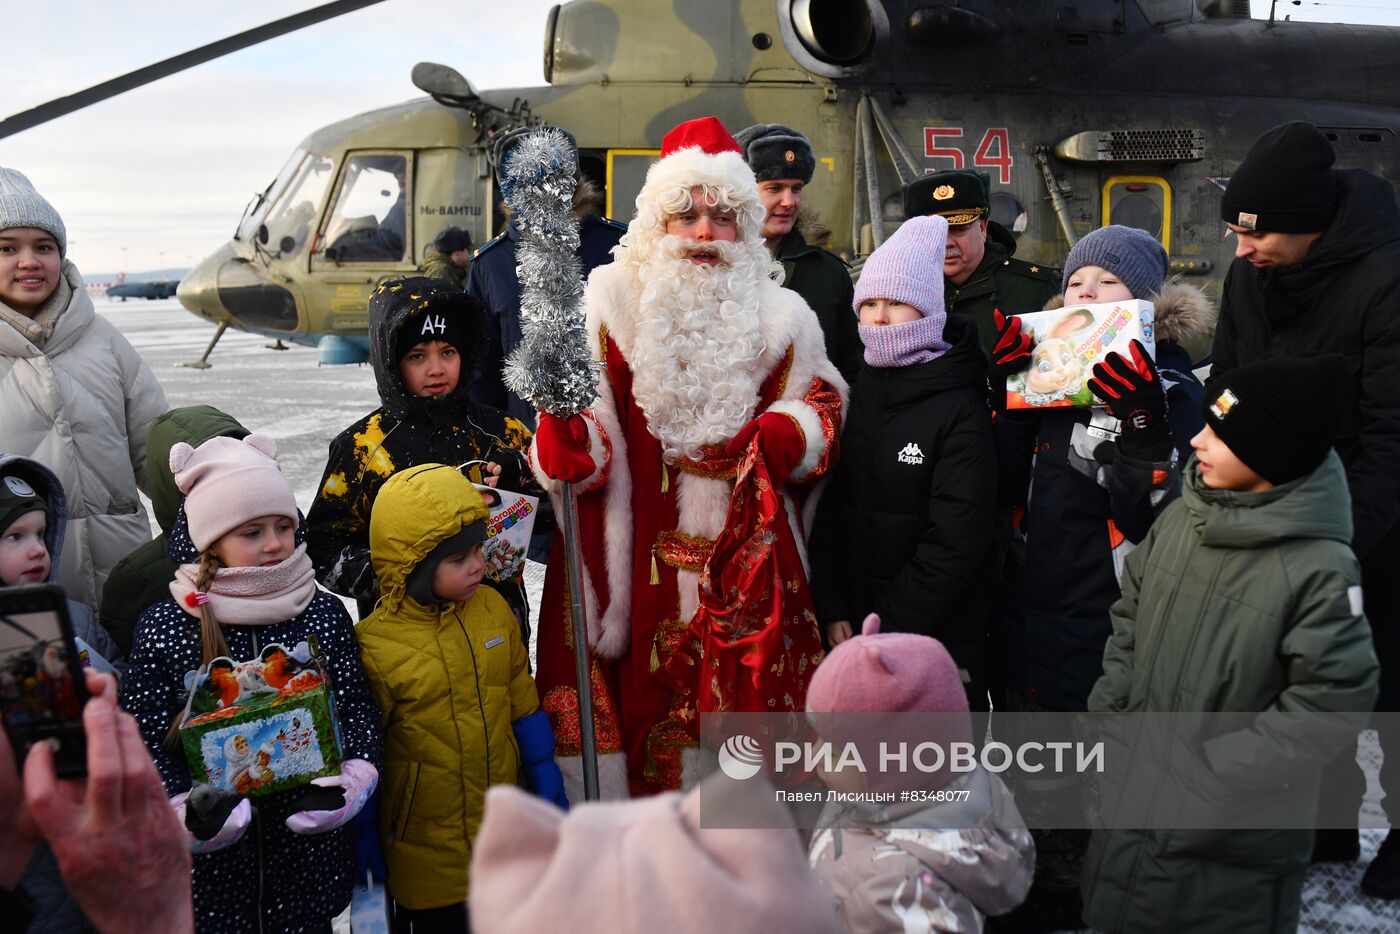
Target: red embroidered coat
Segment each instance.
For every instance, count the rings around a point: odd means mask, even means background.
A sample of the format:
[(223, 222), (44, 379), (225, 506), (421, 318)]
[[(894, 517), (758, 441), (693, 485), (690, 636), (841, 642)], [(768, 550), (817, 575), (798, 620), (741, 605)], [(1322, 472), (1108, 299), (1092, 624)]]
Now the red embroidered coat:
[[(706, 448), (702, 460), (667, 464), (631, 391), (632, 314), (638, 299), (627, 268), (618, 264), (593, 271), (585, 298), (589, 341), (603, 368), (599, 399), (585, 415), (596, 471), (576, 488), (587, 589), (585, 593), (602, 795), (606, 799), (678, 789), (697, 743), (698, 712), (705, 710), (803, 710), (807, 681), (822, 652), (807, 584), (805, 542), (816, 500), (814, 487), (835, 463), (847, 386), (825, 354), (819, 322), (800, 296), (766, 280), (759, 289), (765, 351), (751, 369), (757, 416), (769, 411), (789, 415), (803, 431), (803, 456), (785, 484), (771, 485), (761, 457), (725, 457), (722, 444)], [(563, 550), (557, 537), (547, 573), (539, 626), (537, 685), (555, 728), (557, 752), (573, 800), (582, 800), (575, 666), (568, 620)], [(711, 566), (704, 613), (696, 620), (702, 601), (699, 581), (718, 539), (722, 560)], [(547, 487), (558, 488), (539, 468), (532, 451), (532, 464)]]

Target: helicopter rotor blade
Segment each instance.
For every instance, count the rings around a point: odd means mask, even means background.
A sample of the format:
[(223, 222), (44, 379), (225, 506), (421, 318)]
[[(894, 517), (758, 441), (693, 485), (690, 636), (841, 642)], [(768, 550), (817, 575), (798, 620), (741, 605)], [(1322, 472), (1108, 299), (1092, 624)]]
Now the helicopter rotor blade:
[(0, 140), (7, 137), (165, 77), (276, 37), (379, 3), (384, 0), (335, 0), (320, 6), (253, 28), (122, 75), (67, 96), (44, 103), (0, 121)]

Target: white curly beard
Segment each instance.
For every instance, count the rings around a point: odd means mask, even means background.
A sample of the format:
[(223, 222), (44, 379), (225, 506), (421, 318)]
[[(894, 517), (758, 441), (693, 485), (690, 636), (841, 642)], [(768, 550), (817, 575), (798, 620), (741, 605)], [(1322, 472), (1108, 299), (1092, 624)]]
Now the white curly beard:
[[(695, 456), (704, 445), (728, 441), (753, 417), (763, 373), (754, 372), (765, 349), (759, 313), (761, 283), (773, 275), (774, 263), (761, 242), (700, 242), (662, 235), (634, 263), (640, 289), (636, 319), (636, 337), (629, 363), (633, 376), (632, 391), (668, 461)], [(723, 262), (714, 266), (697, 265), (686, 256), (692, 248), (717, 252)]]

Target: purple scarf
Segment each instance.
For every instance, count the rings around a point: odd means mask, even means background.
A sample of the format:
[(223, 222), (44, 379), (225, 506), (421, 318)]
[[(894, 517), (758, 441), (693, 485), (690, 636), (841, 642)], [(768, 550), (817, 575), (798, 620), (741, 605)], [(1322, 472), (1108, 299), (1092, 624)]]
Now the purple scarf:
[(945, 315), (931, 315), (904, 324), (877, 326), (859, 325), (859, 334), (865, 346), (864, 361), (872, 367), (889, 368), (932, 361), (952, 347), (942, 338)]

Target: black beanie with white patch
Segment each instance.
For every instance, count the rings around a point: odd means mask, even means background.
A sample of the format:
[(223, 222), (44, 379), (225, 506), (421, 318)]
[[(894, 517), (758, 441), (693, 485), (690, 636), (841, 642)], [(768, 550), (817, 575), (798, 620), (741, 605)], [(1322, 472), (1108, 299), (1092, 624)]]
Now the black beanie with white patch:
[(16, 520), (32, 511), (48, 511), (48, 504), (44, 497), (31, 486), (27, 479), (15, 473), (8, 472), (0, 475), (0, 534), (4, 533)]
[(1209, 426), (1241, 462), (1275, 486), (1309, 475), (1321, 465), (1332, 447), (1341, 410), (1351, 404), (1351, 385), (1347, 378), (1346, 358), (1336, 353), (1303, 357), (1281, 357), (1240, 366), (1208, 381), (1202, 412)]
[(1241, 228), (1263, 232), (1312, 233), (1325, 231), (1336, 212), (1339, 195), (1333, 164), (1336, 154), (1325, 134), (1314, 125), (1294, 120), (1268, 130), (1253, 143), (1227, 183), (1221, 207), (1223, 221)]

